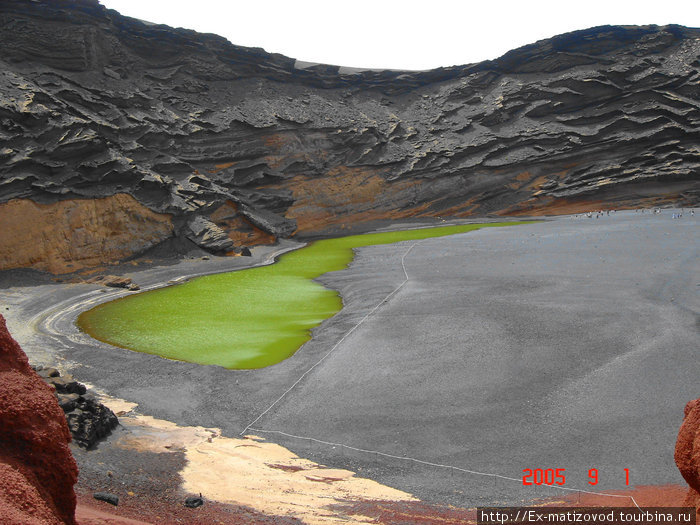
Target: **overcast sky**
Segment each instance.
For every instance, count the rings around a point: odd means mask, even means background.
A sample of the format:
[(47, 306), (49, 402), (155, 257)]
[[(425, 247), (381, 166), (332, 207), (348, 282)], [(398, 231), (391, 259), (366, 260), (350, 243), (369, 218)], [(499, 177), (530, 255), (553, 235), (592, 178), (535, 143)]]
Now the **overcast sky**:
[(471, 0), (243, 0), (100, 0), (104, 5), (125, 15), (153, 22), (218, 34), (238, 45), (256, 47), (305, 61), (364, 68), (425, 69), (442, 66), (459, 65), (498, 57), (511, 49), (565, 32), (606, 24), (678, 24), (700, 28), (700, 0), (521, 0), (517, 1)]

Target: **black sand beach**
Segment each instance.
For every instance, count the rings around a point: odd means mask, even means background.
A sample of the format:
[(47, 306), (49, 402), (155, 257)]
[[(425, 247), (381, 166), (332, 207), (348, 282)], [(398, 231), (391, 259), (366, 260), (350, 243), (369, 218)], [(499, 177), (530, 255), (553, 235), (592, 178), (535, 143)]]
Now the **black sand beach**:
[[(570, 216), (512, 228), (487, 229), (451, 237), (361, 249), (349, 269), (323, 276), (322, 282), (342, 292), (345, 308), (315, 331), (314, 338), (287, 361), (260, 371), (236, 371), (172, 361), (107, 346), (80, 334), (72, 323), (87, 301), (110, 294), (93, 285), (61, 284), (4, 287), (0, 292), (10, 330), (35, 364), (56, 364), (103, 393), (138, 404), (139, 413), (187, 425), (219, 428), (224, 436), (236, 437), (255, 420), (249, 432), (285, 446), (303, 457), (337, 468), (345, 468), (431, 502), (463, 506), (519, 503), (536, 497), (566, 495), (566, 490), (522, 486), (523, 469), (566, 469), (566, 489), (595, 491), (626, 488), (625, 469), (629, 471), (629, 486), (682, 482), (673, 460), (673, 449), (685, 402), (697, 396), (700, 270), (697, 217), (671, 218), (671, 209), (657, 215), (627, 211), (591, 218)], [(254, 250), (254, 258), (192, 260), (130, 274), (142, 287), (183, 276), (262, 260), (278, 248)], [(361, 320), (406, 279), (405, 285), (354, 329)], [(588, 484), (591, 467), (600, 472), (597, 486)]]

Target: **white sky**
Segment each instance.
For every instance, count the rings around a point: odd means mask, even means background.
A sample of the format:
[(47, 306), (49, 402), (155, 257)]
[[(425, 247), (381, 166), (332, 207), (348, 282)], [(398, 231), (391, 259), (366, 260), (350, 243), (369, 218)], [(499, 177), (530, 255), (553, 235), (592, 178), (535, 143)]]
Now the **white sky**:
[(134, 18), (221, 35), (237, 45), (256, 47), (305, 61), (365, 68), (422, 69), (463, 64), (496, 58), (514, 48), (569, 31), (607, 24), (633, 25), (673, 23), (700, 28), (700, 0), (500, 0), (429, 0), (425, 1), (401, 0), (101, 0), (102, 4)]

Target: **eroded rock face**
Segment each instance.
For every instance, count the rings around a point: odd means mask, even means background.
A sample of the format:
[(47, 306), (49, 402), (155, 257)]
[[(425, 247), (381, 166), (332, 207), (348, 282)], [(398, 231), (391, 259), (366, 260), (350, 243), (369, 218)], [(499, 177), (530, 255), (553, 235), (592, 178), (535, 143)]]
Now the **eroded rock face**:
[(170, 216), (153, 212), (129, 195), (122, 193), (98, 199), (69, 199), (47, 204), (36, 203), (28, 199), (16, 199), (0, 204), (0, 269), (27, 267), (57, 273), (65, 273), (123, 259), (143, 251), (163, 241), (173, 235), (173, 225)]
[(26, 356), (7, 330), (4, 318), (0, 315), (0, 480), (0, 515), (5, 523), (42, 524), (74, 524), (76, 499), (73, 487), (77, 480), (77, 467), (69, 448), (70, 436), (65, 417), (51, 388), (43, 382), (30, 367)]
[(700, 399), (696, 399), (688, 403), (685, 408), (685, 414), (683, 422), (679, 432), (675, 450), (675, 461), (683, 477), (690, 487), (684, 504), (688, 506), (694, 506), (700, 510)]
[[(360, 70), (324, 65), (303, 64), (281, 55), (233, 45), (220, 37), (143, 23), (102, 7), (94, 0), (5, 0), (0, 6), (0, 202), (18, 199), (50, 202), (127, 193), (151, 210), (172, 216), (174, 232), (184, 237), (196, 216), (214, 222), (237, 246), (250, 237), (237, 229), (254, 227), (272, 238), (338, 229), (345, 223), (415, 216), (454, 216), (582, 211), (596, 208), (664, 204), (691, 205), (700, 203), (698, 132), (700, 125), (700, 30), (675, 26), (604, 26), (562, 35), (512, 51), (497, 60), (420, 72)], [(236, 211), (221, 222), (214, 216), (228, 202)]]
[(200, 216), (196, 216), (188, 222), (187, 227), (186, 237), (202, 248), (215, 253), (225, 253), (231, 250), (235, 244), (228, 236), (225, 231), (210, 220)]

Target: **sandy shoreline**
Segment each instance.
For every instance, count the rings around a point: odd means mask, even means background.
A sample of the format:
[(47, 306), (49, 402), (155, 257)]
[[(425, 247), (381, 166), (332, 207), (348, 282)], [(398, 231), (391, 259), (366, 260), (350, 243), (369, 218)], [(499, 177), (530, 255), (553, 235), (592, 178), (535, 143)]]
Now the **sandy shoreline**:
[(334, 505), (344, 506), (349, 501), (388, 501), (401, 502), (416, 501), (411, 495), (356, 476), (351, 471), (329, 468), (299, 457), (285, 448), (254, 435), (237, 438), (222, 437), (220, 429), (199, 427), (183, 427), (170, 422), (138, 414), (135, 404), (103, 397), (103, 402), (122, 415), (120, 419), (124, 431), (113, 443), (114, 447), (130, 453), (147, 453), (158, 454), (179, 453), (184, 454), (185, 464), (180, 473), (182, 480), (181, 491), (185, 494), (205, 494), (207, 499), (226, 504), (250, 506), (258, 512), (271, 516), (292, 516), (312, 525), (342, 522), (365, 523), (365, 519), (359, 516), (354, 520), (330, 507)]
[[(138, 403), (115, 398), (102, 392), (98, 385), (88, 384), (91, 390), (100, 394), (100, 400), (118, 414), (124, 434), (113, 443), (113, 447), (132, 453), (149, 452), (155, 454), (168, 454), (171, 450), (185, 453), (185, 466), (180, 473), (182, 480), (179, 490), (184, 494), (205, 493), (207, 499), (226, 504), (250, 506), (262, 514), (273, 516), (292, 516), (312, 525), (343, 522), (366, 523), (364, 518), (351, 519), (342, 512), (324, 508), (359, 500), (416, 501), (411, 495), (362, 478), (356, 478), (353, 472), (325, 467), (299, 457), (287, 449), (253, 436), (238, 439), (221, 436), (221, 429), (185, 426), (137, 413)], [(97, 304), (133, 293), (86, 284), (51, 284), (0, 289), (0, 304), (7, 305), (4, 313), (11, 331), (26, 351), (32, 363), (57, 367), (68, 374), (80, 366), (68, 357), (38, 348), (38, 339), (88, 339), (91, 344), (92, 339), (78, 332), (72, 324), (79, 313)], [(278, 245), (255, 248), (251, 258), (227, 259), (223, 258), (182, 260), (175, 264), (126, 273), (146, 291), (179, 283), (199, 276), (270, 264), (283, 253), (303, 247), (306, 243), (284, 241)], [(148, 523), (128, 518), (117, 519), (113, 508), (101, 510), (88, 500), (84, 501), (77, 514), (82, 524), (111, 523), (129, 525)], [(54, 304), (47, 300), (46, 287), (59, 288), (69, 291), (67, 299), (60, 295)], [(79, 460), (89, 461), (90, 452), (85, 453), (74, 447), (74, 451)]]
[[(383, 486), (371, 480), (357, 477), (350, 470), (329, 468), (301, 458), (286, 449), (257, 436), (228, 438), (221, 435), (221, 429), (185, 426), (139, 413), (137, 403), (110, 396), (101, 389), (98, 381), (91, 383), (83, 380), (93, 392), (98, 393), (101, 401), (119, 415), (123, 435), (99, 446), (102, 450), (112, 448), (126, 450), (133, 454), (147, 452), (160, 455), (175, 451), (185, 453), (185, 466), (180, 472), (182, 482), (179, 489), (183, 494), (202, 492), (210, 499), (223, 503), (249, 506), (266, 515), (293, 516), (311, 524), (343, 522), (367, 523), (367, 519), (360, 515), (353, 519), (342, 510), (350, 501), (417, 502), (409, 493)], [(133, 292), (88, 284), (52, 282), (43, 277), (28, 276), (21, 285), (0, 288), (0, 299), (10, 330), (26, 351), (32, 363), (59, 368), (62, 372), (75, 374), (83, 365), (70, 357), (70, 343), (107, 346), (79, 332), (73, 324), (79, 313), (100, 303), (128, 295)], [(131, 269), (127, 264), (115, 269), (118, 273), (131, 278), (145, 291), (179, 283), (199, 276), (270, 264), (282, 254), (304, 246), (305, 242), (283, 241), (277, 245), (254, 248), (252, 258), (193, 257), (162, 266), (149, 264), (145, 269)], [(78, 516), (86, 523), (119, 523), (111, 507), (101, 510), (83, 497)], [(404, 221), (400, 224), (377, 225), (377, 231), (442, 225), (446, 223)], [(90, 454), (73, 447), (79, 463), (91, 462)], [(145, 523), (124, 517), (124, 524)], [(450, 221), (460, 223), (474, 221)]]
[[(123, 428), (91, 453), (75, 452), (85, 476), (84, 488), (130, 491), (105, 476), (102, 464), (111, 465), (116, 478), (121, 467), (124, 484), (139, 483), (139, 467), (122, 459), (125, 449), (145, 465), (165, 465), (155, 481), (179, 494), (209, 492), (209, 498), (250, 507), (266, 514), (296, 516), (309, 523), (328, 523), (338, 519), (365, 522), (366, 516), (348, 517), (349, 503), (369, 496), (415, 506), (410, 494), (438, 503), (465, 504), (473, 485), (426, 469), (409, 470), (399, 462), (319, 446), (270, 434), (259, 434), (281, 445), (242, 438), (237, 435), (313, 364), (372, 306), (404, 278), (397, 260), (406, 248), (365, 249), (350, 269), (326, 276), (321, 280), (342, 292), (346, 308), (315, 331), (313, 340), (288, 361), (256, 373), (166, 361), (156, 357), (112, 348), (85, 337), (71, 324), (81, 309), (92, 301), (110, 299), (123, 292), (103, 292), (95, 285), (38, 283), (34, 286), (0, 287), (0, 299), (10, 330), (35, 364), (57, 365), (101, 393), (110, 394), (112, 404), (122, 399), (140, 406), (121, 405)], [(365, 393), (357, 391), (353, 403), (358, 403), (357, 414), (365, 413), (365, 423), (357, 423), (354, 409), (334, 408), (333, 397), (351, 399), (353, 388), (344, 387), (343, 374), (373, 374), (370, 370), (353, 371), (347, 356), (362, 355), (364, 346), (382, 338), (371, 325), (314, 374), (314, 382), (303, 382), (298, 392), (261, 422), (260, 429), (282, 429), (301, 436), (314, 435), (327, 440), (353, 444), (358, 437), (373, 440), (375, 412), (363, 407)], [(686, 235), (671, 221), (652, 223), (639, 230), (642, 219), (629, 213), (609, 222), (561, 217), (546, 225), (534, 225), (521, 235), (529, 244), (501, 232), (464, 237), (470, 247), (467, 255), (480, 254), (482, 238), (486, 235), (490, 246), (535, 265), (551, 266), (552, 253), (539, 253), (555, 238), (588, 239), (596, 245), (596, 256), (608, 257), (605, 242), (617, 242), (614, 235), (646, 235), (644, 242), (655, 245), (657, 238), (666, 243), (665, 249), (674, 249), (666, 236)], [(233, 269), (244, 263), (263, 262), (283, 246), (253, 250), (253, 260), (187, 260), (171, 265), (128, 272), (144, 288), (186, 275)], [(430, 284), (417, 271), (442, 269), (431, 257), (454, 250), (460, 243), (427, 243), (413, 254), (408, 266), (416, 280), (386, 310), (411, 304), (413, 295)], [(676, 327), (685, 326), (684, 311), (695, 312), (696, 305), (679, 291), (683, 286), (667, 278), (677, 274), (664, 268), (665, 283), (650, 283), (650, 289), (674, 290), (674, 305), (657, 305), (659, 298), (643, 299), (646, 309), (660, 309)], [(399, 433), (409, 442), (422, 446), (407, 455), (438, 462), (429, 455), (451, 453), (454, 447), (434, 438), (423, 441), (422, 423), (408, 419)], [(485, 487), (490, 494), (522, 498), (516, 486)], [(367, 394), (385, 399), (393, 387), (390, 380), (382, 390), (365, 389)], [(679, 268), (693, 275), (697, 268), (685, 254)], [(533, 276), (525, 275), (513, 283), (532, 289)], [(441, 307), (423, 298), (421, 309), (440, 312)], [(586, 260), (566, 260), (573, 274)], [(449, 422), (450, 404), (434, 415)], [(222, 478), (208, 486), (214, 468), (221, 468)], [(226, 487), (224, 480), (234, 480), (237, 472), (245, 482)], [(371, 449), (389, 451), (398, 448), (377, 442)], [(303, 485), (309, 499), (301, 498), (293, 488)], [(483, 271), (470, 258), (470, 275)], [(559, 278), (558, 287), (571, 284), (570, 277)], [(340, 424), (336, 414), (342, 414), (352, 427)], [(252, 457), (239, 455), (241, 449), (257, 452)], [(657, 480), (664, 483), (673, 478), (667, 472)], [(672, 449), (665, 436), (657, 445)], [(486, 258), (483, 272), (496, 265)], [(457, 484), (461, 493), (447, 494)], [(400, 320), (404, 314), (397, 310), (392, 317)], [(272, 487), (268, 496), (261, 497), (265, 487)], [(683, 349), (686, 343), (676, 339), (676, 347)], [(479, 467), (498, 471), (496, 464)], [(325, 503), (326, 512), (312, 510)], [(332, 469), (313, 466), (328, 463)], [(459, 458), (447, 459), (459, 465)]]

